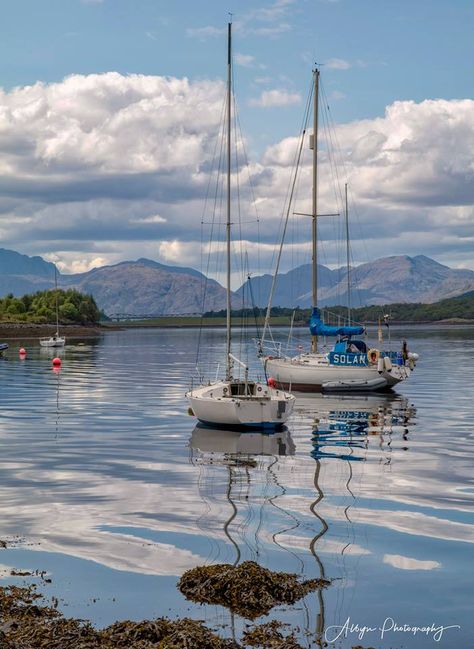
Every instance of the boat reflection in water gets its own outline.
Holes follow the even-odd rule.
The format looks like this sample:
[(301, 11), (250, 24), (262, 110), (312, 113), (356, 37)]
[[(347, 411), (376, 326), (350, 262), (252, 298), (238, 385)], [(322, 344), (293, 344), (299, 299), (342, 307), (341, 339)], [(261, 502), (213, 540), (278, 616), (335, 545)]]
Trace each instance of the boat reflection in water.
[[(198, 482), (204, 509), (198, 524), (214, 541), (213, 553), (207, 559), (212, 562), (231, 562), (235, 565), (248, 558), (273, 569), (299, 573), (305, 578), (335, 579), (328, 589), (317, 589), (312, 598), (305, 598), (297, 610), (289, 611), (287, 621), (312, 637), (315, 646), (325, 646), (325, 630), (334, 620), (328, 620), (326, 599), (334, 603), (357, 579), (359, 557), (370, 553), (364, 531), (360, 532), (351, 510), (358, 507), (358, 498), (374, 492), (374, 482), (378, 485), (380, 475), (391, 462), (391, 451), (408, 449), (408, 436), (416, 411), (403, 396), (395, 395), (325, 395), (298, 396), (291, 424), (291, 434), (287, 428), (273, 434), (236, 432), (196, 426), (190, 439), (191, 461), (200, 471)], [(224, 543), (217, 541), (220, 532), (225, 534)], [(268, 556), (278, 557), (268, 565)]]
[(304, 399), (304, 403), (300, 403), (300, 410), (312, 417), (312, 449), (311, 454), (313, 458), (336, 458), (352, 461), (366, 461), (371, 437), (376, 437), (379, 448), (390, 448), (393, 434), (407, 442), (410, 425), (411, 427), (416, 411), (405, 397), (393, 394), (387, 395), (374, 395), (356, 395), (334, 397), (321, 395)]
[[(349, 568), (345, 561), (345, 554), (365, 554), (369, 550), (354, 543), (353, 523), (350, 512), (356, 501), (358, 495), (352, 490), (351, 483), (354, 477), (354, 463), (365, 462), (371, 453), (376, 453), (378, 462), (382, 453), (382, 464), (386, 465), (391, 463), (390, 453), (393, 437), (401, 438), (405, 451), (409, 429), (416, 412), (405, 397), (393, 394), (349, 395), (330, 396), (321, 394), (308, 397), (297, 397), (297, 425), (305, 427), (311, 421), (311, 442), (310, 455), (315, 461), (314, 484), (316, 498), (309, 508), (319, 522), (320, 529), (310, 542), (310, 550), (319, 568), (320, 576), (325, 579), (327, 575), (321, 556), (328, 552), (330, 545), (337, 538), (340, 550), (342, 572), (338, 577), (339, 588), (344, 589), (354, 576), (349, 574)], [(337, 537), (338, 520), (328, 502), (322, 502), (329, 494), (331, 502), (335, 491), (339, 497), (345, 493), (349, 499), (342, 509), (343, 516), (348, 525), (345, 542)], [(319, 603), (319, 613), (317, 619), (315, 637), (317, 646), (324, 646), (324, 632), (327, 622), (325, 612), (324, 589), (317, 592)], [(376, 440), (375, 449), (370, 449), (371, 439)], [(323, 539), (331, 527), (336, 527), (329, 536)], [(342, 466), (346, 466), (346, 471), (341, 471)]]
[[(203, 467), (199, 480), (200, 495), (207, 506), (207, 521), (201, 516), (201, 528), (209, 532), (210, 537), (217, 534), (216, 521), (221, 520), (224, 534), (235, 550), (232, 564), (237, 565), (241, 560), (248, 559), (257, 561), (262, 547), (268, 540), (262, 536), (261, 524), (255, 524), (256, 519), (263, 521), (266, 505), (276, 507), (274, 501), (284, 489), (280, 484), (276, 465), (279, 457), (294, 456), (295, 446), (287, 426), (276, 432), (244, 432), (213, 428), (198, 423), (192, 433), (190, 443), (192, 464)], [(223, 512), (221, 500), (224, 490), (226, 499), (230, 506), (229, 517)], [(222, 467), (227, 469), (226, 479), (222, 485)], [(223, 552), (218, 546), (215, 561)], [(216, 485), (216, 481), (221, 482), (220, 490)]]
[[(227, 468), (226, 498), (230, 506), (227, 517), (221, 516), (221, 525), (227, 539), (235, 550), (232, 564), (237, 565), (243, 560), (250, 559), (274, 570), (294, 571), (295, 560), (302, 579), (314, 574), (314, 568), (308, 573), (305, 554), (309, 550), (318, 563), (317, 574), (324, 577), (324, 568), (314, 548), (315, 538), (307, 538), (305, 542), (306, 552), (299, 547), (294, 548), (288, 540), (293, 532), (305, 524), (299, 512), (290, 504), (286, 507), (286, 499), (293, 498), (288, 493), (293, 487), (295, 445), (287, 426), (276, 432), (238, 432), (210, 428), (198, 424), (193, 430), (190, 442), (192, 453), (191, 462), (204, 468), (208, 472), (200, 475), (199, 482), (202, 497), (207, 506), (205, 517), (214, 522), (220, 513), (219, 504), (223, 489), (219, 495), (215, 480), (209, 480), (209, 471)], [(321, 647), (324, 624), (324, 603), (322, 599), (322, 589), (318, 589), (315, 594), (319, 604), (318, 610), (314, 610), (310, 595), (299, 602), (298, 611), (303, 613), (303, 619), (298, 619), (297, 626), (304, 629), (306, 634), (315, 635), (316, 644)], [(268, 557), (269, 544), (281, 552), (277, 565), (265, 565), (262, 555)], [(319, 490), (317, 500), (307, 503), (307, 509), (321, 522), (321, 517), (311, 510), (319, 498)], [(234, 641), (236, 638), (236, 621), (231, 613), (231, 624)], [(201, 527), (216, 532), (201, 518)], [(283, 615), (280, 609), (278, 620)], [(322, 534), (318, 528), (317, 537)]]
[(229, 460), (238, 460), (238, 455), (274, 455), (278, 456), (295, 455), (295, 446), (287, 427), (272, 433), (260, 432), (244, 432), (213, 428), (198, 423), (192, 433), (190, 444), (192, 449), (197, 449), (203, 453), (221, 453), (227, 455)]

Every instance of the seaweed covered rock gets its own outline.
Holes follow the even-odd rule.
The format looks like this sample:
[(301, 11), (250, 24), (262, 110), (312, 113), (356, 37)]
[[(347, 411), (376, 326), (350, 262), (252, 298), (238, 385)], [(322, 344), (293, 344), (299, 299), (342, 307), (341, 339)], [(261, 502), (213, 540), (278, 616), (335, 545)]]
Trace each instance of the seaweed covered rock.
[(305, 581), (299, 581), (298, 576), (290, 573), (276, 572), (263, 568), (253, 561), (247, 561), (236, 567), (229, 564), (221, 564), (197, 567), (184, 573), (178, 583), (178, 588), (187, 599), (195, 602), (222, 605), (248, 619), (252, 619), (268, 613), (274, 606), (281, 604), (292, 604), (310, 592), (322, 587), (329, 585), (329, 581), (321, 579), (313, 579)]
[(101, 637), (117, 649), (128, 649), (131, 645), (133, 647), (142, 645), (143, 647), (156, 646), (165, 638), (168, 633), (170, 624), (166, 619), (161, 618), (156, 620), (144, 620), (139, 622), (126, 620), (116, 622), (110, 626), (101, 631)]
[(273, 619), (272, 621), (255, 627), (244, 632), (243, 637), (244, 643), (253, 647), (262, 647), (265, 649), (304, 649), (297, 641), (293, 633), (284, 636), (280, 629), (289, 626)]
[(186, 618), (175, 621), (171, 621), (164, 618), (155, 620), (138, 622), (124, 621), (118, 622), (100, 632), (101, 638), (110, 644), (100, 645), (118, 649), (190, 649), (226, 649), (227, 645), (225, 640), (223, 640), (204, 626), (202, 622)]
[(2, 615), (2, 620), (14, 619), (16, 623), (26, 623), (29, 618), (55, 618), (60, 614), (52, 608), (47, 606), (40, 606), (36, 603), (42, 596), (36, 592), (34, 586), (26, 587), (11, 586), (0, 589), (0, 608)]
[(140, 622), (128, 621), (117, 622), (102, 630), (96, 630), (88, 621), (66, 618), (55, 609), (38, 603), (41, 597), (33, 587), (25, 588), (12, 586), (7, 588), (0, 588), (0, 608), (1, 614), (0, 637), (0, 649), (238, 649), (242, 648), (232, 640), (222, 639), (206, 627), (202, 622), (185, 618), (171, 621), (165, 618), (150, 621), (146, 620)]

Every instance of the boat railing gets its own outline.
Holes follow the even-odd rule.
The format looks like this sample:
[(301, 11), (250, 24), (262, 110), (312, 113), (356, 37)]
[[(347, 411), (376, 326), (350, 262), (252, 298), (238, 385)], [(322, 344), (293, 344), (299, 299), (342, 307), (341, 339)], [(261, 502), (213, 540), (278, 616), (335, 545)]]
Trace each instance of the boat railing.
[(282, 343), (272, 340), (266, 341), (263, 345), (261, 339), (253, 339), (257, 349), (257, 355), (260, 357), (272, 355), (280, 358), (282, 350)]

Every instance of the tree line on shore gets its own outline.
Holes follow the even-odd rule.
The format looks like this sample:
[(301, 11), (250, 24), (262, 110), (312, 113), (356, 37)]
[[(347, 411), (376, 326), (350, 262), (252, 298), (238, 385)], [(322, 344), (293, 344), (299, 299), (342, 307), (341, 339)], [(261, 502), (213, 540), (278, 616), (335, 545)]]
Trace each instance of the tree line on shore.
[[(375, 323), (386, 315), (390, 315), (390, 320), (398, 322), (433, 322), (450, 319), (474, 320), (474, 290), (458, 297), (446, 299), (432, 304), (418, 303), (397, 303), (386, 305), (372, 305), (351, 309), (351, 320), (362, 323)], [(270, 316), (294, 318), (294, 324), (306, 323), (311, 315), (311, 309), (272, 307)], [(333, 322), (338, 319), (342, 321), (347, 318), (347, 306), (332, 306), (322, 309), (324, 320)], [(259, 321), (265, 316), (266, 310), (259, 308), (245, 308), (232, 310), (233, 317), (250, 318), (258, 317)], [(211, 311), (204, 314), (204, 318), (225, 317), (226, 309), (219, 311)]]
[(101, 314), (92, 295), (85, 295), (74, 289), (63, 290), (58, 289), (39, 291), (33, 294), (27, 294), (21, 297), (16, 297), (11, 293), (0, 299), (0, 321), (7, 322), (21, 322), (39, 324), (47, 324), (56, 322), (56, 304), (58, 309), (58, 316), (60, 324), (98, 324)]

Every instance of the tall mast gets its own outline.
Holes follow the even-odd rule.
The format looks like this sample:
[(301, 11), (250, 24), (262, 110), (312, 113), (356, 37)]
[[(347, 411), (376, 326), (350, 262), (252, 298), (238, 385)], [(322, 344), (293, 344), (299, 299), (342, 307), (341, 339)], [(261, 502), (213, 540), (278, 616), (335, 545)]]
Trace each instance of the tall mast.
[(227, 309), (226, 318), (227, 340), (226, 367), (226, 380), (230, 380), (232, 373), (231, 344), (231, 111), (232, 81), (231, 52), (231, 31), (232, 23), (228, 23), (228, 62), (227, 66), (228, 70), (227, 89), (227, 187), (227, 215), (226, 232), (227, 254)]
[(348, 324), (351, 325), (351, 289), (350, 266), (350, 248), (349, 229), (348, 206), (348, 194), (347, 189), (348, 185), (345, 182), (345, 215), (346, 237), (346, 253), (347, 275), (347, 288), (348, 320)]
[[(313, 137), (311, 141), (313, 153), (312, 162), (313, 176), (312, 199), (312, 303), (313, 307), (317, 307), (317, 287), (318, 283), (317, 272), (317, 164), (318, 142), (318, 116), (319, 70), (315, 69), (313, 73), (314, 79), (313, 112)], [(313, 353), (317, 352), (317, 336), (312, 334), (311, 341), (311, 350)]]
[(57, 268), (56, 264), (54, 264), (55, 268), (55, 296), (56, 316), (56, 334), (59, 335), (59, 322), (58, 305), (58, 301), (57, 280)]

